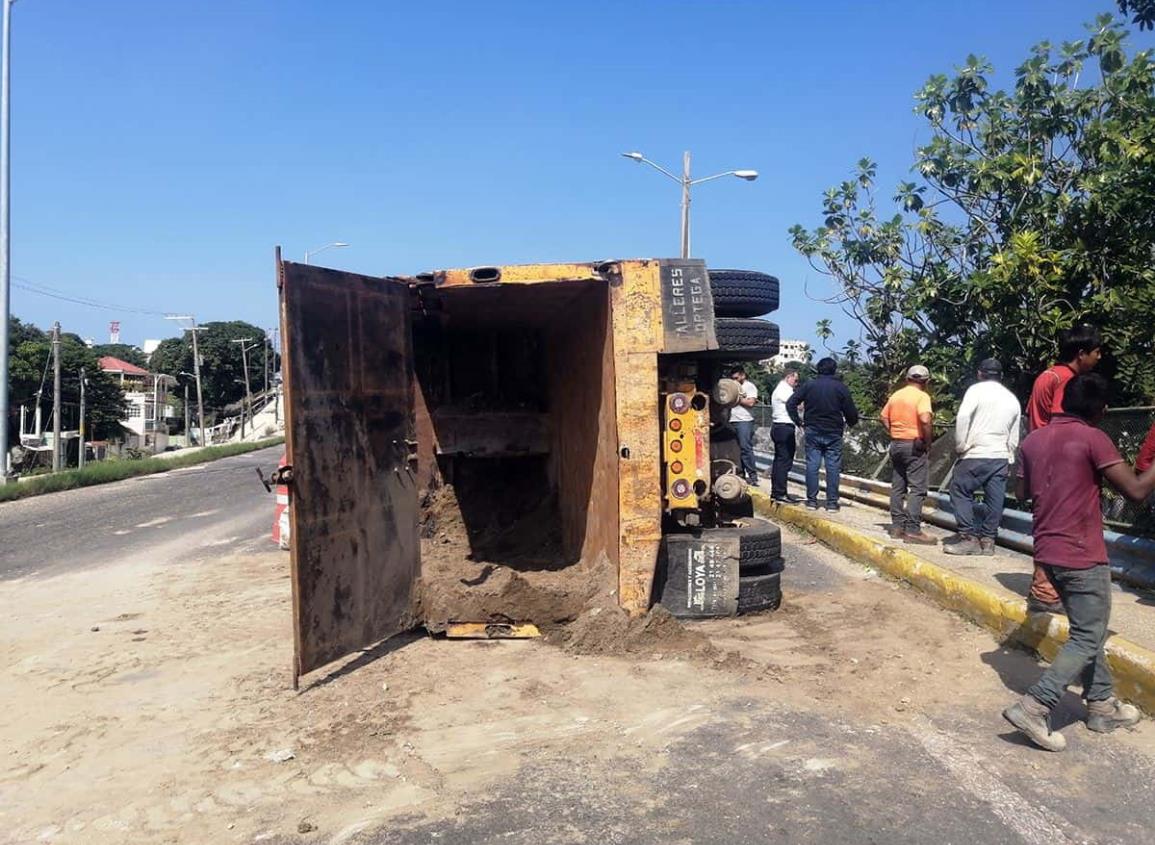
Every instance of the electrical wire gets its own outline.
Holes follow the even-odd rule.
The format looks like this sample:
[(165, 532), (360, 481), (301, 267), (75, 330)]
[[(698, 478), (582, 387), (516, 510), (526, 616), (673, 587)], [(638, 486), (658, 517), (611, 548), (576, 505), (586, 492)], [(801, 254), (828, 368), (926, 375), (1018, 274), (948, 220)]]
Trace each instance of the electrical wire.
[(73, 295), (61, 289), (35, 282), (25, 277), (13, 276), (13, 286), (39, 295), (88, 307), (111, 311), (132, 313), (144, 315), (166, 317), (168, 312), (163, 312), (121, 305)]

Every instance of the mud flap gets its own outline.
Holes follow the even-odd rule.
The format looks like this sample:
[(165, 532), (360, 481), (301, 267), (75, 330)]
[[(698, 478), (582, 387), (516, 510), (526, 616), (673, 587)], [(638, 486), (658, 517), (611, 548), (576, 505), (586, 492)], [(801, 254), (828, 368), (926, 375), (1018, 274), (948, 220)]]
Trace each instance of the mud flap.
[(662, 541), (657, 580), (658, 601), (674, 616), (685, 618), (706, 618), (737, 615), (739, 608), (740, 569), (740, 539), (736, 536), (712, 537), (708, 531), (701, 535), (683, 534), (666, 535)]

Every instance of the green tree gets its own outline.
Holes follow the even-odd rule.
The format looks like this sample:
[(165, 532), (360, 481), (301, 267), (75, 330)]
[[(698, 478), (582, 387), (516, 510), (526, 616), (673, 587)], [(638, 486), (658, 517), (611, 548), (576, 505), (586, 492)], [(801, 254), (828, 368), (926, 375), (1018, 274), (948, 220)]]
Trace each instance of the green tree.
[[(249, 338), (255, 348), (248, 354), (249, 379), (254, 393), (263, 387), (264, 353), (261, 345), (266, 334), (263, 329), (243, 321), (206, 322), (198, 333), (199, 350), (202, 360), (202, 384), (206, 414), (211, 410), (218, 411), (241, 400), (245, 392), (241, 345), (233, 341)], [(194, 372), (193, 355), (191, 339), (187, 331), (183, 337), (163, 340), (150, 357), (149, 366), (152, 371), (176, 376), (181, 372)], [(270, 350), (270, 365), (275, 372), (276, 363)]]
[[(100, 370), (97, 356), (76, 334), (64, 333), (61, 340), (61, 368), (62, 428), (73, 431), (79, 424), (79, 405), (80, 369), (84, 368), (87, 380), (86, 393), (87, 432), (91, 439), (119, 439), (121, 435), (120, 421), (126, 414), (124, 396), (117, 381)], [(19, 434), (19, 406), (24, 405), (32, 415), (39, 398), (45, 426), (48, 427), (52, 405), (51, 339), (49, 334), (16, 318), (10, 318), (10, 361), (9, 384), (10, 405), (13, 412), (10, 422), (10, 446), (17, 442)]]
[(1118, 0), (1118, 6), (1122, 15), (1131, 14), (1133, 23), (1137, 25), (1141, 31), (1155, 29), (1155, 0)]
[(92, 352), (99, 357), (110, 356), (143, 368), (147, 366), (147, 357), (139, 347), (127, 344), (99, 344), (92, 347)]
[(795, 247), (834, 282), (834, 301), (857, 321), (879, 378), (895, 379), (914, 360), (927, 364), (939, 385), (963, 385), (979, 359), (992, 355), (1002, 359), (1011, 386), (1024, 396), (1034, 375), (1053, 360), (1057, 332), (1078, 322), (1096, 323), (1104, 333), (1108, 355), (1102, 369), (1115, 379), (1121, 401), (1144, 400), (1155, 393), (1155, 219), (1155, 67), (1147, 50), (1127, 57), (1124, 25), (1107, 14), (1089, 26), (1090, 37), (1060, 45), (1038, 44), (1015, 72), (1015, 86), (1008, 92), (990, 87), (991, 65), (971, 55), (953, 77), (933, 75), (916, 94), (917, 110), (929, 123), (930, 139), (915, 155), (916, 181), (902, 182), (894, 193), (895, 214), (878, 208), (873, 161), (861, 159), (854, 177), (825, 192), (822, 224), (810, 231), (797, 224), (790, 231)]

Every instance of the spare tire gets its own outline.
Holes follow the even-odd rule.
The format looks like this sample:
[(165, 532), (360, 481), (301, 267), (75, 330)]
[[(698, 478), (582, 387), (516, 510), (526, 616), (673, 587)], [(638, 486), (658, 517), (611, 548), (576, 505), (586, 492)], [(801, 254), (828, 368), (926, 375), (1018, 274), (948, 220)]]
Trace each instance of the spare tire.
[(724, 538), (737, 537), (739, 541), (739, 570), (742, 576), (755, 571), (761, 572), (780, 571), (782, 546), (781, 529), (776, 525), (762, 519), (753, 519), (749, 525), (737, 527), (707, 529), (704, 533), (713, 538)]
[(708, 270), (715, 315), (723, 317), (757, 317), (771, 312), (779, 308), (780, 294), (780, 282), (775, 276), (753, 271), (722, 269), (718, 270)]
[(781, 604), (782, 599), (781, 586), (781, 572), (776, 572), (746, 576), (740, 579), (738, 602), (738, 614), (777, 609)]
[(759, 319), (728, 317), (717, 317), (715, 321), (715, 331), (719, 349), (705, 354), (709, 356), (729, 360), (761, 360), (773, 357), (779, 352), (780, 331), (777, 324)]

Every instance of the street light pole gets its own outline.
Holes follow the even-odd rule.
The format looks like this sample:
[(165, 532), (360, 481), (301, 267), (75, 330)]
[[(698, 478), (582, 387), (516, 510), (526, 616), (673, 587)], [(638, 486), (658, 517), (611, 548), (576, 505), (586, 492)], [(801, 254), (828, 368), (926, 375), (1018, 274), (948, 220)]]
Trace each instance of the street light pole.
[(348, 247), (350, 244), (343, 242), (333, 242), (313, 250), (306, 250), (304, 254), (304, 264), (308, 265), (310, 262), (310, 257), (332, 248), (341, 248)]
[(198, 408), (198, 421), (200, 432), (200, 446), (207, 446), (204, 413), (201, 371), (201, 360), (199, 354), (197, 335), (203, 328), (197, 326), (195, 316), (189, 315), (166, 315), (165, 319), (177, 321), (191, 321), (191, 327), (183, 327), (183, 331), (191, 332), (194, 358), (194, 375), (196, 383), (196, 388)]
[(10, 67), (11, 43), (10, 32), (12, 0), (0, 0), (2, 4), (2, 21), (0, 69), (0, 484), (8, 483), (10, 476), (9, 451), (9, 330), (10, 304)]
[(690, 210), (692, 186), (728, 176), (733, 176), (749, 182), (758, 179), (758, 172), (753, 170), (732, 170), (697, 179), (691, 178), (691, 155), (689, 151), (684, 152), (682, 175), (679, 177), (652, 161), (646, 158), (638, 151), (622, 153), (623, 156), (636, 162), (648, 165), (678, 183), (682, 189), (681, 214), (681, 258), (689, 258), (691, 250), (690, 233)]
[(232, 342), (241, 344), (242, 360), (246, 399), (242, 402), (241, 419), (241, 439), (243, 440), (245, 436), (245, 407), (247, 403), (249, 418), (250, 428), (252, 428), (252, 406), (249, 373), (247, 363), (247, 352), (254, 347), (249, 347), (245, 345), (254, 340), (252, 338), (245, 338), (241, 339), (234, 339)]
[(86, 384), (87, 382), (85, 368), (81, 367), (79, 372), (80, 380), (80, 397), (79, 443), (78, 466), (79, 469), (84, 469), (86, 461), (86, 427), (85, 423), (86, 409)]

